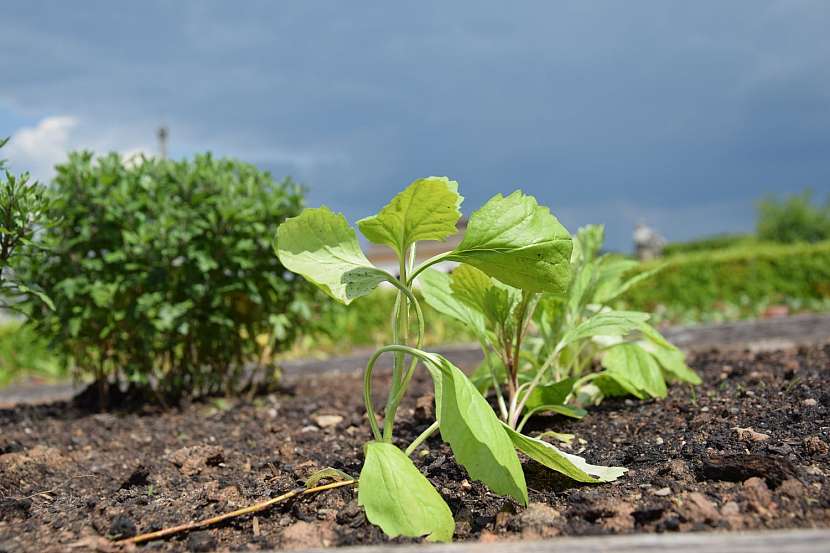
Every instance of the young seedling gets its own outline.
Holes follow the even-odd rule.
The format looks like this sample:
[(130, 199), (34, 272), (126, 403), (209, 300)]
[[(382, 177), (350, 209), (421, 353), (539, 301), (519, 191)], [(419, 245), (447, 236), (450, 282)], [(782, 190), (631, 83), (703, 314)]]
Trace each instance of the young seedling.
[[(685, 364), (683, 354), (647, 323), (648, 313), (614, 310), (608, 305), (632, 286), (651, 276), (655, 270), (626, 279), (622, 277), (637, 266), (637, 262), (609, 255), (598, 255), (603, 241), (603, 227), (590, 226), (580, 229), (574, 240), (570, 261), (572, 274), (563, 292), (510, 287), (472, 267), (461, 265), (450, 276), (433, 270), (424, 274), (422, 290), (427, 302), (438, 310), (465, 323), (479, 339), (486, 360), (472, 376), (482, 394), (494, 388), (501, 418), (510, 428), (521, 431), (529, 418), (536, 413), (552, 412), (576, 418), (585, 416), (583, 405), (599, 402), (603, 396), (629, 393), (638, 397), (666, 397), (666, 378), (698, 384), (701, 380)], [(593, 360), (600, 358), (605, 371), (590, 372)], [(536, 335), (528, 336), (531, 325)]]
[[(372, 265), (361, 250), (356, 233), (343, 216), (324, 207), (308, 209), (279, 226), (274, 246), (283, 266), (313, 282), (335, 300), (347, 304), (387, 281), (399, 290), (392, 316), (393, 343), (377, 350), (368, 361), (364, 379), (364, 399), (373, 438), (365, 447), (365, 461), (359, 477), (359, 500), (369, 520), (390, 536), (426, 537), (431, 541), (450, 541), (455, 527), (450, 508), (409, 458), (416, 448), (438, 430), (470, 477), (484, 482), (492, 490), (526, 505), (528, 498), (526, 484), (516, 449), (546, 466), (582, 482), (602, 482), (617, 479), (626, 469), (588, 465), (584, 459), (563, 452), (548, 443), (519, 433), (517, 426), (501, 421), (471, 380), (444, 357), (422, 350), (425, 323), (414, 289), (416, 281), (427, 282), (430, 267), (445, 260), (467, 265), (476, 277), (489, 283), (481, 303), (505, 328), (518, 318), (515, 328), (525, 329), (540, 294), (563, 299), (569, 289), (572, 242), (569, 234), (548, 209), (518, 190), (508, 196), (496, 195), (470, 217), (464, 237), (455, 249), (415, 265), (417, 242), (425, 240), (443, 240), (455, 234), (462, 201), (456, 182), (440, 176), (416, 180), (378, 213), (356, 223), (368, 241), (390, 247), (397, 254), (399, 271), (397, 277)], [(395, 415), (419, 363), (425, 367), (433, 379), (437, 420), (403, 451), (393, 444)], [(382, 354), (393, 354), (392, 377), (381, 427), (372, 400), (372, 372)], [(499, 339), (511, 350), (506, 359), (511, 370), (519, 370), (522, 332), (513, 332), (514, 345), (507, 345), (508, 328)], [(460, 309), (458, 316), (484, 328), (484, 315), (454, 300), (445, 309)]]

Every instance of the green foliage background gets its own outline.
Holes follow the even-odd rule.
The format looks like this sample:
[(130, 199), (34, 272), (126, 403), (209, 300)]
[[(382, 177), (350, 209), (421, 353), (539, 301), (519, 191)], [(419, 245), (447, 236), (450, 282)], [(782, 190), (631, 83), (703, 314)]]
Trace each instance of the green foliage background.
[(720, 303), (729, 302), (754, 304), (785, 301), (794, 299), (817, 302), (830, 299), (830, 241), (813, 244), (786, 245), (780, 244), (764, 244), (713, 251), (706, 251), (684, 254), (643, 264), (636, 270), (644, 271), (665, 263), (663, 270), (647, 281), (631, 289), (624, 297), (625, 304), (636, 309), (652, 311), (667, 307), (674, 310), (705, 311), (718, 309)]
[(310, 321), (317, 294), (303, 280), (289, 275), (271, 250), (271, 233), (284, 219), (301, 211), (303, 190), (290, 180), (279, 183), (252, 165), (205, 155), (182, 161), (136, 158), (126, 161), (114, 153), (94, 160), (91, 152), (71, 154), (68, 162), (57, 167), (50, 211), (59, 222), (44, 232), (45, 254), (31, 256), (20, 275), (42, 287), (54, 300), (55, 311), (31, 300), (27, 306), (40, 334), (50, 339), (57, 351), (79, 375), (152, 384), (156, 390), (171, 396), (236, 390), (241, 386), (245, 363), (287, 348)]

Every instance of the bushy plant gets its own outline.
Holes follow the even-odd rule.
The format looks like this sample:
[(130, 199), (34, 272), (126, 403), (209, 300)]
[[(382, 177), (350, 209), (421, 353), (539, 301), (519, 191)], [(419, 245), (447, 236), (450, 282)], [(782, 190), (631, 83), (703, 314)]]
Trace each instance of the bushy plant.
[[(17, 310), (19, 301), (27, 295), (51, 307), (51, 300), (24, 278), (20, 278), (19, 272), (14, 269), (24, 255), (35, 247), (34, 241), (36, 232), (48, 224), (49, 218), (47, 214), (48, 203), (43, 188), (26, 173), (16, 175), (7, 170), (5, 160), (0, 159), (0, 308), (4, 308)], [(9, 139), (0, 139), (0, 148), (6, 145)]]
[(811, 243), (830, 239), (830, 198), (822, 205), (814, 205), (811, 190), (806, 190), (800, 194), (790, 196), (782, 200), (770, 196), (758, 203), (758, 209), (757, 232), (759, 239), (769, 241), (784, 243), (807, 242)]
[[(633, 283), (622, 281), (622, 268), (605, 263), (584, 272), (579, 267), (595, 261), (601, 240), (596, 233), (586, 232), (572, 261), (572, 237), (548, 209), (518, 190), (508, 196), (496, 195), (470, 217), (462, 241), (452, 250), (415, 265), (417, 242), (425, 240), (443, 240), (455, 234), (462, 201), (457, 183), (441, 176), (416, 180), (375, 215), (359, 220), (358, 227), (369, 241), (390, 247), (400, 260), (397, 277), (372, 265), (363, 253), (356, 234), (343, 215), (324, 207), (305, 210), (279, 227), (274, 247), (284, 266), (311, 281), (336, 300), (346, 305), (386, 282), (396, 287), (398, 294), (392, 312), (392, 344), (379, 348), (371, 357), (365, 370), (364, 400), (373, 438), (365, 447), (365, 462), (360, 474), (358, 502), (365, 508), (367, 518), (390, 536), (425, 536), (432, 541), (450, 541), (455, 525), (449, 507), (409, 458), (429, 436), (439, 431), (471, 478), (482, 481), (494, 491), (526, 505), (529, 495), (517, 450), (552, 470), (585, 483), (615, 481), (626, 469), (593, 465), (542, 440), (522, 434), (519, 415), (535, 412), (529, 403), (535, 391), (558, 392), (549, 388), (567, 381), (568, 387), (555, 402), (543, 397), (546, 410), (574, 412), (564, 399), (580, 387), (557, 371), (582, 355), (582, 346), (596, 338), (610, 338), (617, 348), (626, 348), (614, 371), (639, 396), (641, 390), (656, 396), (648, 385), (641, 386), (638, 377), (654, 378), (652, 367), (663, 377), (657, 356), (638, 341), (641, 337), (670, 353), (673, 367), (683, 363), (682, 355), (646, 324), (647, 314), (614, 312), (591, 303), (601, 289), (609, 301)], [(507, 385), (509, 406), (500, 394), (501, 420), (484, 397), (481, 389), (446, 358), (423, 350), (426, 322), (414, 287), (418, 281), (430, 306), (465, 323), (479, 339), (487, 357), (485, 375), (499, 391)], [(396, 412), (420, 362), (434, 382), (436, 420), (403, 450), (393, 443)], [(578, 309), (548, 308), (545, 312), (563, 319), (553, 332), (552, 351), (522, 347), (537, 307), (545, 301)], [(378, 423), (372, 397), (373, 368), (384, 353), (393, 354), (392, 373), (382, 424)], [(429, 268), (445, 260), (460, 263), (452, 278)], [(565, 348), (578, 346), (577, 351), (563, 363)], [(527, 363), (526, 351), (545, 361)], [(639, 358), (643, 356), (652, 361), (644, 369)], [(631, 362), (627, 353), (643, 351)]]
[(79, 376), (92, 376), (104, 388), (107, 384), (129, 382), (148, 384), (164, 397), (238, 391), (255, 374), (246, 363), (288, 346), (311, 315), (307, 301), (310, 288), (300, 279), (294, 279), (271, 253), (268, 231), (302, 209), (302, 189), (290, 180), (278, 183), (254, 166), (229, 159), (216, 159), (208, 154), (180, 162), (140, 157), (126, 160), (115, 153), (95, 159), (90, 152), (70, 154), (69, 161), (57, 167), (50, 213), (60, 214), (60, 221), (44, 233), (49, 254), (28, 264), (24, 276), (37, 283), (54, 299), (55, 311), (29, 305), (40, 332), (49, 337)]

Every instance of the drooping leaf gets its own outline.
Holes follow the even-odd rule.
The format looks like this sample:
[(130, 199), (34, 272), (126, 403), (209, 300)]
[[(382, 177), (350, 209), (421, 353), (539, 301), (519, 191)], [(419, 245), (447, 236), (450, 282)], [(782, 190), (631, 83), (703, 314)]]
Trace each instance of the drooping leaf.
[(519, 190), (506, 197), (496, 195), (470, 217), (464, 238), (457, 248), (450, 253), (449, 259), (469, 264), (504, 283), (514, 287), (532, 292), (548, 292), (560, 295), (565, 294), (570, 276), (571, 237), (567, 231), (551, 213), (548, 208), (538, 205), (534, 197), (525, 195)]
[(562, 344), (566, 345), (575, 341), (596, 336), (621, 336), (640, 328), (641, 323), (645, 322), (650, 316), (646, 313), (630, 311), (606, 311), (594, 315), (566, 332), (562, 339)]
[(368, 443), (365, 448), (366, 454), (364, 464), (359, 477), (358, 502), (365, 509), (368, 520), (379, 527), (390, 537), (402, 536), (413, 537), (427, 536), (428, 541), (451, 542), (455, 526), (451, 511), (441, 496), (405, 454), (393, 444), (373, 441)]
[(573, 389), (576, 379), (572, 378), (568, 378), (558, 382), (546, 385), (537, 386), (532, 391), (525, 403), (525, 409), (531, 410), (543, 405), (563, 405), (566, 399)]
[(483, 337), (486, 332), (484, 315), (459, 299), (452, 293), (450, 275), (434, 269), (428, 269), (419, 276), (420, 289), (427, 303), (438, 311), (463, 323), (479, 336)]
[(493, 410), (462, 371), (440, 355), (429, 354), (431, 362), (425, 363), (432, 376), (435, 388), (436, 415), (442, 437), (450, 446), (457, 460), (467, 471), (471, 478), (482, 481), (494, 492), (512, 497), (526, 506), (528, 498), (526, 484), (519, 460), (510, 439)]
[(458, 183), (445, 177), (427, 177), (413, 182), (404, 190), (398, 194), (377, 214), (360, 220), (357, 224), (364, 236), (373, 243), (388, 245), (402, 258), (410, 245), (421, 240), (443, 240), (456, 233), (456, 224), (461, 215), (459, 207), (463, 199), (458, 193)]
[(649, 396), (659, 398), (666, 397), (667, 393), (666, 385), (659, 366), (654, 357), (639, 345), (635, 343), (622, 343), (611, 347), (600, 360), (608, 375), (619, 381), (618, 376), (639, 390), (646, 392)]
[(551, 444), (535, 438), (529, 437), (515, 431), (504, 425), (511, 439), (516, 447), (534, 460), (547, 467), (580, 482), (593, 483), (614, 481), (628, 471), (623, 467), (611, 467), (592, 465), (586, 462), (584, 458), (563, 452)]
[(283, 265), (293, 272), (301, 275), (338, 301), (345, 304), (374, 290), (381, 281), (392, 279), (391, 275), (373, 266), (361, 250), (356, 234), (342, 214), (336, 214), (326, 207), (305, 209), (299, 216), (287, 219), (279, 226), (274, 243), (274, 248)]

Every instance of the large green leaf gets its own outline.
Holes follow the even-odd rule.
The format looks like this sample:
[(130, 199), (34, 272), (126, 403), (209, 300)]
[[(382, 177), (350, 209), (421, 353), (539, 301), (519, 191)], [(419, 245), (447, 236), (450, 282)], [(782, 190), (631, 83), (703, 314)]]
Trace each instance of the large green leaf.
[(480, 337), (484, 337), (486, 332), (485, 327), (485, 319), (483, 314), (466, 303), (462, 302), (452, 292), (450, 275), (434, 269), (428, 269), (419, 276), (420, 289), (427, 303), (436, 310), (465, 324)]
[(631, 311), (606, 311), (594, 315), (566, 332), (562, 339), (563, 346), (579, 340), (596, 336), (621, 336), (638, 329), (651, 316), (646, 313)]
[(614, 346), (607, 351), (601, 361), (602, 365), (606, 370), (606, 374), (618, 381), (624, 388), (628, 382), (637, 389), (645, 392), (652, 397), (663, 398), (667, 395), (666, 385), (658, 363), (652, 355), (636, 343), (622, 343)]
[(389, 245), (402, 259), (410, 245), (420, 240), (443, 240), (456, 233), (456, 224), (461, 215), (459, 207), (463, 199), (458, 193), (458, 183), (445, 177), (427, 177), (413, 182), (403, 191), (398, 194), (377, 214), (358, 221), (358, 226), (367, 239), (374, 243)]
[(547, 207), (539, 206), (534, 197), (525, 195), (519, 190), (506, 197), (496, 195), (470, 217), (464, 238), (457, 248), (448, 254), (449, 259), (469, 264), (508, 285), (532, 292), (548, 292), (560, 295), (565, 295), (570, 275), (571, 237), (567, 231), (551, 213)]
[(457, 460), (467, 471), (471, 478), (482, 481), (494, 492), (510, 496), (526, 506), (528, 499), (525, 478), (513, 445), (502, 424), (490, 406), (462, 371), (440, 355), (429, 354), (431, 361), (426, 365), (433, 378), (435, 389), (436, 415), (442, 437), (450, 446)]
[(532, 459), (549, 468), (580, 482), (593, 483), (614, 481), (628, 471), (623, 467), (611, 467), (592, 465), (586, 462), (584, 458), (563, 452), (547, 442), (521, 434), (504, 425), (514, 445)]
[(379, 527), (390, 537), (404, 536), (409, 537), (427, 536), (428, 541), (451, 542), (455, 526), (451, 511), (441, 496), (401, 450), (393, 444), (373, 441), (367, 444), (364, 464), (359, 477), (358, 502), (365, 509), (368, 520)]
[(319, 287), (333, 298), (345, 304), (374, 290), (381, 281), (393, 279), (390, 275), (372, 265), (361, 250), (355, 231), (351, 228), (343, 215), (334, 213), (326, 207), (305, 209), (299, 216), (288, 219), (279, 226), (274, 243), (274, 248), (283, 265), (291, 271), (301, 275)]

